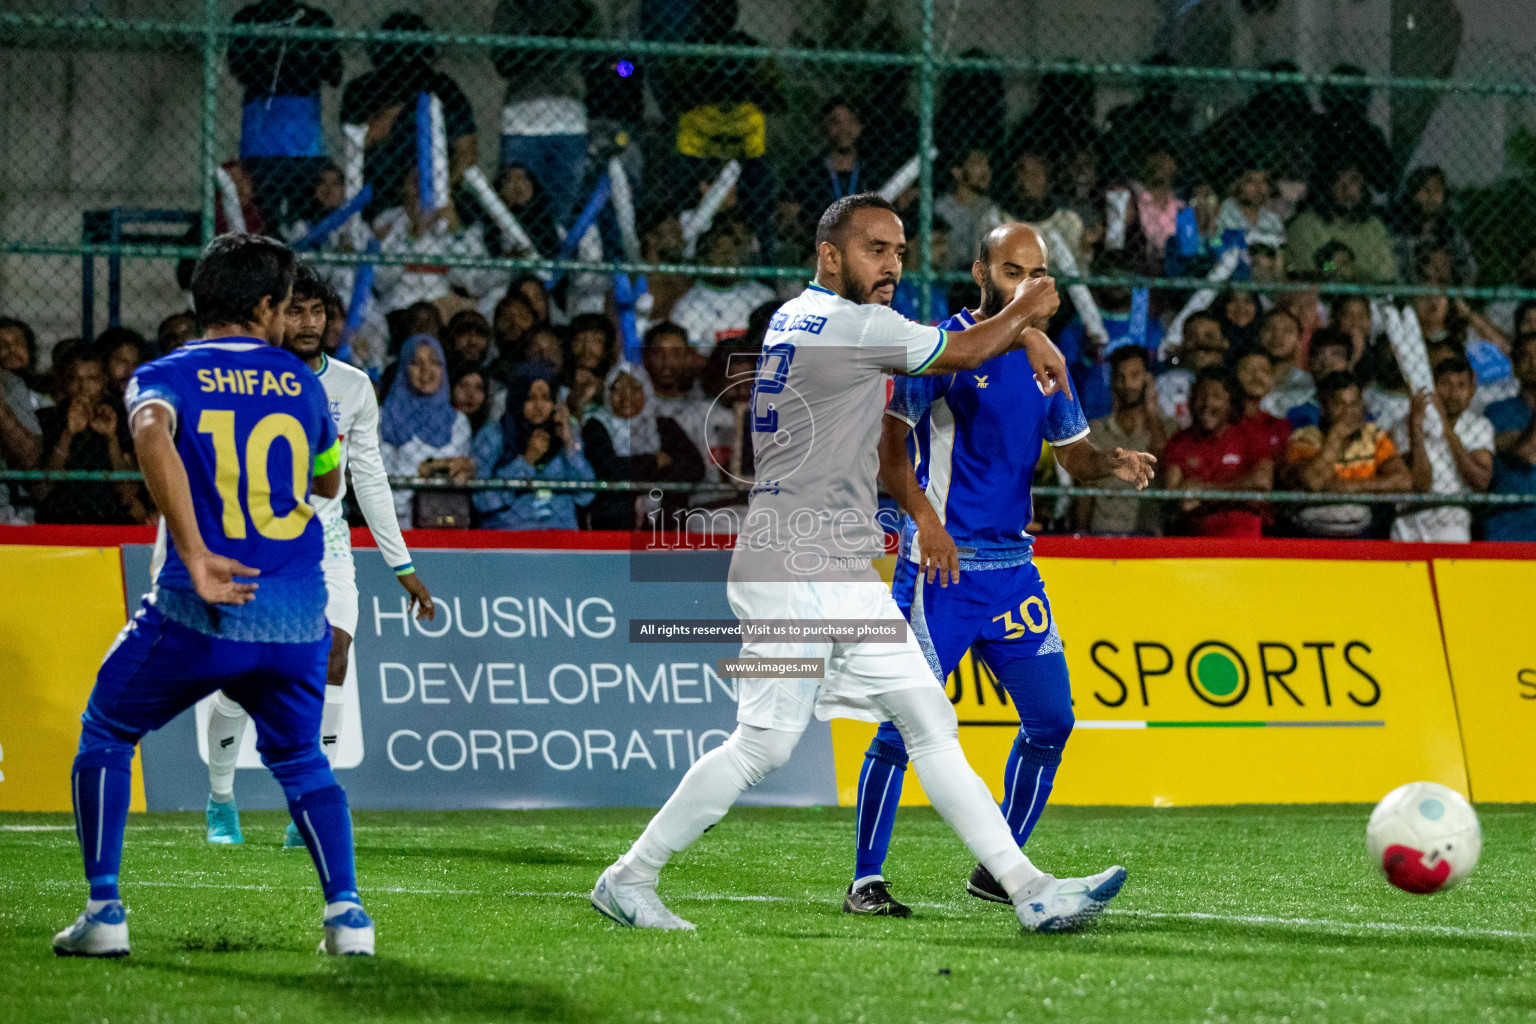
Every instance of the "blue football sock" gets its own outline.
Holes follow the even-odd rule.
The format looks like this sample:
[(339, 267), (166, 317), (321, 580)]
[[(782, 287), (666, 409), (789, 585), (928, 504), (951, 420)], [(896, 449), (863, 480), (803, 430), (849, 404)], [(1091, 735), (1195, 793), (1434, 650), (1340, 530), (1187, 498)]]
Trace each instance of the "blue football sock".
[[(908, 760), (899, 736), (893, 726), (889, 732), (895, 733), (895, 743), (888, 742), (877, 735), (866, 754), (859, 782), (856, 823), (857, 837), (855, 880), (881, 873), (888, 852)], [(880, 728), (884, 732), (888, 723)]]
[(306, 793), (289, 802), (290, 812), (314, 861), (327, 902), (335, 902), (342, 896), (356, 900), (356, 888), (352, 824), (347, 799), (342, 787), (334, 785)]
[(76, 756), (72, 778), (72, 788), (78, 838), (83, 854), (85, 874), (90, 886), (90, 898), (94, 900), (119, 900), (118, 881), (131, 786), (131, 747), (128, 753), (110, 750), (91, 750)]
[(1027, 841), (1049, 798), (1062, 754), (1061, 748), (1040, 747), (1031, 743), (1021, 731), (1016, 738), (1005, 767), (1005, 792), (1002, 810), (1016, 842), (1022, 847)]

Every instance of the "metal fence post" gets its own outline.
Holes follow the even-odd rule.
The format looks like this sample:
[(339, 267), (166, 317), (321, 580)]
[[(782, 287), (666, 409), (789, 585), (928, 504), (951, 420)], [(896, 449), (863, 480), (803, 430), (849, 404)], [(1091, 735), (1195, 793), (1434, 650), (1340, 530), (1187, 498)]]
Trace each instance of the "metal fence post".
[(931, 319), (932, 237), (934, 186), (934, 164), (932, 154), (934, 127), (934, 0), (922, 0), (919, 134), (920, 180), (918, 237), (922, 248), (918, 272), (920, 319), (925, 323)]
[(217, 97), (219, 61), (218, 0), (203, 0), (203, 93), (200, 158), (201, 209), (202, 213), (201, 240), (204, 246), (215, 236), (215, 170)]

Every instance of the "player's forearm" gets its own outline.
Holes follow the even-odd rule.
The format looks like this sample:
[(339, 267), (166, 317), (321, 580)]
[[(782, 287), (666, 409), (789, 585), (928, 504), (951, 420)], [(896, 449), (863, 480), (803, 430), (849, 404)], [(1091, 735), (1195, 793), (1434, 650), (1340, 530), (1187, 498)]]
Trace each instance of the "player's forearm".
[(938, 523), (937, 515), (918, 480), (906, 450), (905, 438), (910, 426), (897, 418), (889, 415), (884, 418), (883, 430), (879, 446), (880, 475), (887, 489), (903, 512), (912, 518), (919, 528)]
[(184, 465), (168, 433), (141, 432), (146, 436), (135, 436), (142, 473), (151, 497), (165, 519), (169, 536), (184, 560), (204, 554), (207, 550), (196, 521), (189, 482)]
[(1076, 483), (1090, 483), (1112, 475), (1116, 467), (1116, 462), (1112, 454), (1100, 451), (1085, 441), (1080, 444), (1067, 445), (1054, 449), (1058, 462)]
[(375, 448), (371, 458), (358, 456), (363, 454), (355, 449), (350, 464), (354, 492), (365, 521), (375, 540), (381, 555), (392, 569), (399, 570), (410, 567), (412, 560), (403, 538), (396, 511), (394, 497), (387, 480), (382, 461)]

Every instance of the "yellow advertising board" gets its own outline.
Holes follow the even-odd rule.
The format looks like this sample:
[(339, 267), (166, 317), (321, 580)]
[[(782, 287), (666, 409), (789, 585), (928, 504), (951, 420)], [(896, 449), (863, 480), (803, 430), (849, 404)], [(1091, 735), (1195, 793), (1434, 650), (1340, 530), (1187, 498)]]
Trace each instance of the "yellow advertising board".
[[(37, 547), (0, 545), (0, 578), (11, 582), (11, 599), (0, 603), (0, 811), (70, 811), (71, 769), (80, 734), (80, 719), (101, 661), (126, 619), (120, 555), (118, 548)], [(143, 810), (145, 805), (142, 777), (135, 758), (131, 809)]]
[(1446, 644), (1473, 797), (1480, 801), (1536, 801), (1536, 757), (1531, 756), (1536, 732), (1536, 561), (1436, 560), (1434, 567)]
[[(1467, 793), (1467, 780), (1428, 563), (1424, 562), (1226, 559), (1040, 559), (1040, 565), (1071, 671), (1076, 726), (1057, 779), (1053, 802), (1078, 804), (1167, 805), (1248, 803), (1373, 802), (1403, 782), (1429, 779)], [(1003, 768), (1018, 727), (1017, 714), (985, 668), (968, 658), (948, 681), (967, 757), (1000, 799)], [(840, 801), (851, 804), (872, 726), (838, 721), (833, 732)], [(903, 793), (903, 803), (927, 802), (914, 775)]]

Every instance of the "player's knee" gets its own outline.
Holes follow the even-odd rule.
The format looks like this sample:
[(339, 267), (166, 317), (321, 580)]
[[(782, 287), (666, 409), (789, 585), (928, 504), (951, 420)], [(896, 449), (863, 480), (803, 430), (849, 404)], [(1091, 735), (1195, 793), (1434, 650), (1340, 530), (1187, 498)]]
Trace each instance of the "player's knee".
[(140, 737), (121, 726), (96, 714), (89, 707), (82, 717), (82, 728), (75, 763), (76, 771), (86, 763), (81, 760), (90, 757), (89, 765), (93, 767), (117, 767), (119, 762), (125, 770), (131, 761), (133, 751)]
[(788, 761), (800, 737), (798, 733), (740, 725), (723, 746), (746, 789), (758, 784), (772, 771)]
[(880, 725), (866, 754), (867, 758), (886, 763), (904, 770), (908, 764), (908, 753), (899, 729), (892, 723), (888, 721)]
[(235, 718), (245, 714), (243, 707), (238, 703), (227, 696), (222, 690), (214, 692), (214, 709), (227, 717)]
[(1027, 729), (1027, 735), (1031, 742), (1039, 746), (1058, 748), (1064, 747), (1072, 732), (1076, 720), (1070, 704), (1058, 707), (1046, 707), (1039, 710)]
[(316, 743), (312, 746), (274, 749), (263, 751), (263, 759), (283, 789), (286, 797), (291, 802), (300, 798), (306, 794), (337, 785), (329, 763)]

